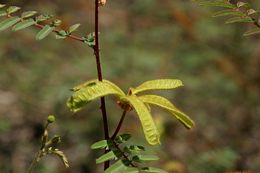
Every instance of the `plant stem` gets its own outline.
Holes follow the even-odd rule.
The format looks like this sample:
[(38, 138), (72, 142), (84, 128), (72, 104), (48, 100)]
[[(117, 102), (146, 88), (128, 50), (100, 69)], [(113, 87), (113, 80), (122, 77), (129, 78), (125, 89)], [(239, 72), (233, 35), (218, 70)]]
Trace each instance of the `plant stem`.
[[(101, 81), (103, 80), (102, 71), (101, 63), (100, 58), (99, 40), (99, 0), (95, 0), (95, 41), (94, 52), (96, 59), (96, 63), (98, 76), (98, 80)], [(109, 138), (109, 134), (108, 123), (106, 109), (105, 98), (103, 97), (101, 97), (101, 104), (100, 108), (102, 113), (103, 121), (103, 125), (104, 129), (105, 139), (108, 140)], [(109, 161), (106, 161), (104, 164), (104, 170), (108, 168), (109, 166)], [(107, 152), (107, 151), (108, 150), (104, 151)]]
[(118, 133), (119, 132), (124, 120), (125, 116), (127, 112), (125, 109), (123, 112), (120, 120), (114, 133), (111, 138), (113, 141), (115, 139)]
[(37, 161), (39, 158), (41, 154), (41, 150), (37, 152), (33, 160), (30, 165), (29, 170), (28, 168), (28, 173), (32, 173), (33, 169), (38, 161)]

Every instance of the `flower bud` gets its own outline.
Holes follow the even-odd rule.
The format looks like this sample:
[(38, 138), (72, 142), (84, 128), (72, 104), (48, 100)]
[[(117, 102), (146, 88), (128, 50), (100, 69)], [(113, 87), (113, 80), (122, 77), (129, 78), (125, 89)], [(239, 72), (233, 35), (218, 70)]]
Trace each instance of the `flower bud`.
[(47, 121), (48, 123), (52, 123), (55, 122), (55, 116), (53, 115), (49, 115)]

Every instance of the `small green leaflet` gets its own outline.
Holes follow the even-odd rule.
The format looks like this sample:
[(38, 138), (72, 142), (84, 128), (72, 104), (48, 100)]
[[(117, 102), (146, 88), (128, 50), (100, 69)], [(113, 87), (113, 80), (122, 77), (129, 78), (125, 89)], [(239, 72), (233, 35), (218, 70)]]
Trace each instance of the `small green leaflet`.
[(126, 96), (124, 99), (128, 100), (134, 108), (136, 112), (137, 113), (142, 125), (145, 136), (146, 139), (149, 144), (153, 145), (160, 144), (160, 136), (156, 126), (150, 113), (144, 103), (135, 95), (130, 95), (132, 96)]
[(241, 12), (233, 9), (227, 9), (229, 10), (224, 10), (216, 12), (213, 14), (213, 17), (227, 16), (231, 15), (238, 16), (242, 16), (245, 14)]
[(5, 21), (0, 22), (0, 31), (2, 31), (12, 26), (21, 20), (19, 17), (12, 17), (10, 18), (3, 20)]
[(253, 18), (247, 17), (234, 17), (229, 19), (224, 23), (228, 24), (240, 22), (247, 22), (245, 23), (250, 22), (248, 23), (252, 22), (251, 23), (255, 22), (251, 19)]
[(41, 40), (48, 36), (54, 29), (55, 28), (48, 25), (45, 25), (44, 28), (43, 28), (38, 32), (36, 36), (36, 40)]
[(108, 145), (108, 144), (107, 140), (102, 140), (100, 141), (99, 141), (91, 145), (91, 149), (102, 149), (107, 147)]
[(8, 10), (6, 10), (8, 14), (14, 13), (21, 9), (20, 7), (15, 6), (11, 6), (6, 9)]
[(21, 14), (21, 18), (24, 18), (22, 19), (27, 18), (34, 16), (34, 15), (38, 13), (35, 11), (26, 11), (28, 12), (24, 12)]
[(77, 30), (81, 24), (75, 24), (71, 26), (70, 25), (68, 32), (71, 33)]
[(237, 7), (236, 6), (226, 1), (221, 2), (217, 2), (205, 1), (199, 1), (199, 5), (204, 6), (210, 6), (221, 7), (233, 9)]
[(71, 111), (76, 112), (82, 109), (83, 107), (84, 106), (91, 101), (104, 96), (109, 95), (115, 95), (119, 97), (125, 96), (121, 89), (111, 82), (104, 80), (102, 82), (97, 80), (91, 80), (91, 82), (87, 82), (73, 89), (74, 92), (72, 96), (68, 99), (67, 104)]
[(114, 152), (115, 151), (110, 151), (104, 154), (98, 158), (97, 157), (96, 162), (97, 164), (102, 163), (108, 160), (112, 160), (117, 158), (117, 157)]
[(160, 79), (156, 80), (152, 80), (145, 82), (137, 87), (133, 89), (132, 88), (132, 93), (134, 94), (138, 94), (137, 93), (149, 90), (167, 89), (172, 89), (183, 86), (183, 85), (182, 81), (181, 81), (177, 79)]
[(22, 22), (18, 23), (14, 26), (12, 30), (14, 31), (18, 31), (19, 30), (24, 29), (33, 25), (36, 23), (33, 19), (29, 19), (27, 20), (23, 20)]
[(243, 35), (245, 36), (249, 36), (255, 34), (260, 34), (260, 29), (259, 28), (255, 28), (257, 29), (250, 30), (244, 33)]
[(138, 158), (143, 161), (154, 161), (159, 160), (159, 157), (154, 155), (139, 155)]
[(170, 101), (163, 97), (155, 95), (143, 95), (145, 96), (140, 96), (139, 98), (142, 102), (150, 104), (154, 104), (155, 105), (163, 108), (166, 109), (173, 115), (188, 129), (192, 128), (194, 126), (194, 122), (184, 113), (177, 109)]

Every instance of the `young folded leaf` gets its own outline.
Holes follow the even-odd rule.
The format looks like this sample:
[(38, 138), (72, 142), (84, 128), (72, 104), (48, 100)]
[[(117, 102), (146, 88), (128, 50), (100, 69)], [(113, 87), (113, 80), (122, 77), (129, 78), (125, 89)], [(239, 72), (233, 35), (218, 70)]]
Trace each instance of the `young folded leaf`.
[(86, 104), (95, 99), (108, 95), (115, 95), (119, 97), (122, 97), (126, 95), (114, 84), (108, 81), (101, 81), (93, 80), (93, 81), (85, 83), (85, 84), (75, 89), (73, 95), (68, 99), (67, 104), (71, 111), (76, 112), (82, 109)]
[(23, 29), (24, 29), (33, 25), (36, 23), (33, 19), (27, 19), (29, 20), (25, 20), (21, 22), (16, 24), (12, 29), (13, 31), (17, 31)]
[(11, 17), (4, 20), (5, 21), (0, 22), (0, 31), (2, 31), (12, 26), (21, 20), (19, 17)]
[(153, 145), (160, 144), (160, 136), (156, 126), (151, 115), (149, 111), (143, 102), (135, 95), (130, 95), (132, 96), (126, 96), (124, 99), (128, 100), (135, 110), (141, 122), (146, 139), (147, 140), (149, 144)]
[(140, 96), (139, 98), (142, 102), (150, 104), (154, 104), (155, 105), (163, 108), (166, 109), (180, 121), (185, 127), (189, 129), (193, 127), (194, 126), (194, 122), (184, 113), (177, 109), (170, 101), (163, 97), (155, 95), (143, 95), (145, 96)]
[(157, 80), (152, 80), (145, 82), (137, 87), (132, 89), (132, 93), (134, 94), (138, 94), (137, 93), (149, 90), (153, 90), (166, 89), (173, 89), (178, 87), (183, 86), (183, 85), (182, 81), (181, 81), (177, 79), (159, 79)]
[(45, 25), (44, 28), (39, 31), (36, 36), (36, 40), (41, 40), (48, 36), (54, 29), (55, 28), (48, 25)]

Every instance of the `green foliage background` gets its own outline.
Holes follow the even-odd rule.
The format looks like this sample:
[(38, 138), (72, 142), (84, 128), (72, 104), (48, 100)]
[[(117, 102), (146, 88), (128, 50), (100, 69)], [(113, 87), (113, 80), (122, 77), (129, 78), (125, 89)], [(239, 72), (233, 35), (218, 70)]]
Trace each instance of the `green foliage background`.
[[(200, 7), (191, 1), (175, 0), (167, 0), (163, 1), (155, 0), (113, 0), (102, 8), (101, 19), (101, 52), (105, 78), (115, 83), (126, 91), (128, 87), (138, 85), (144, 81), (159, 78), (180, 78), (184, 83), (185, 87), (171, 92), (161, 92), (196, 121), (196, 127), (191, 131), (187, 131), (167, 114), (161, 117), (162, 112), (158, 109), (153, 109), (158, 126), (162, 134), (162, 145), (155, 149), (159, 154), (161, 159), (157, 166), (169, 171), (179, 173), (217, 173), (233, 170), (245, 170), (260, 171), (260, 107), (259, 103), (260, 95), (260, 45), (259, 36), (243, 37), (242, 34), (251, 26), (244, 24), (225, 25), (222, 18), (211, 18), (212, 9)], [(63, 173), (99, 172), (102, 168), (95, 165), (95, 159), (99, 153), (95, 153), (90, 150), (90, 145), (103, 137), (102, 130), (101, 117), (98, 107), (99, 102), (91, 103), (87, 108), (73, 116), (66, 107), (65, 102), (70, 94), (69, 88), (90, 79), (96, 78), (95, 62), (92, 50), (85, 45), (71, 40), (62, 41), (50, 36), (45, 40), (38, 42), (34, 40), (35, 28), (15, 33), (8, 31), (0, 33), (0, 173), (24, 172), (40, 144), (39, 140), (42, 130), (42, 125), (48, 114), (57, 114), (57, 123), (52, 128), (52, 132), (62, 134), (63, 142), (60, 146), (68, 157), (72, 168), (67, 171), (57, 159), (49, 157), (44, 159), (36, 172)], [(86, 35), (93, 31), (93, 1), (78, 0), (74, 2), (66, 0), (38, 1), (22, 1), (14, 0), (11, 4), (7, 1), (0, 2), (12, 5), (19, 5), (25, 9), (52, 13), (64, 21), (63, 28), (75, 23), (82, 23), (79, 34)], [(135, 134), (134, 141), (146, 144), (136, 115), (135, 114), (128, 114), (122, 131)], [(108, 98), (108, 108), (110, 123), (116, 125), (122, 111), (114, 104), (113, 98)], [(260, 5), (258, 1), (251, 1), (259, 9)]]

